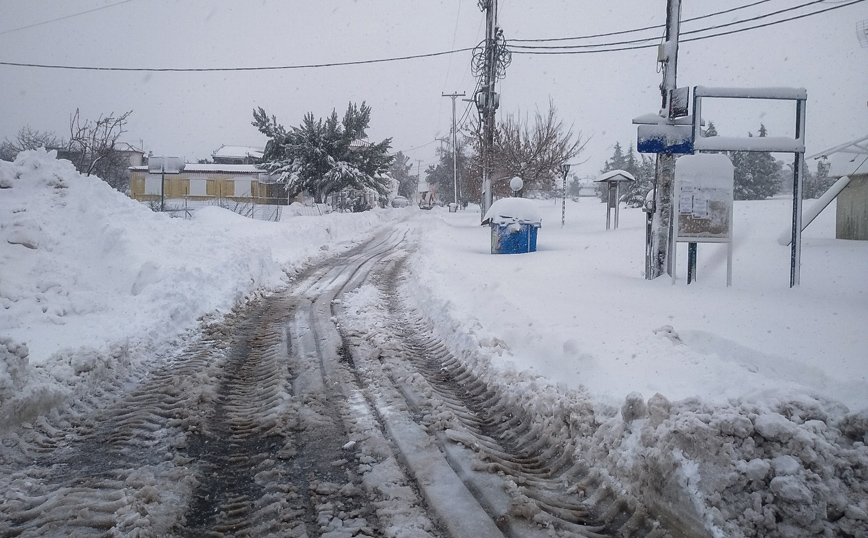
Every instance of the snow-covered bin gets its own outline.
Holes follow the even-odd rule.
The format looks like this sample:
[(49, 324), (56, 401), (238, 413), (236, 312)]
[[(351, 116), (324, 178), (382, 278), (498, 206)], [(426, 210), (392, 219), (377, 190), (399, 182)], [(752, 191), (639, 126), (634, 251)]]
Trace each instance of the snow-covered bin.
[(504, 198), (494, 202), (484, 217), (482, 224), (491, 226), (491, 254), (509, 254), (535, 252), (536, 248), (538, 230), (541, 226), (541, 218), (538, 210), (533, 201), (521, 198)]

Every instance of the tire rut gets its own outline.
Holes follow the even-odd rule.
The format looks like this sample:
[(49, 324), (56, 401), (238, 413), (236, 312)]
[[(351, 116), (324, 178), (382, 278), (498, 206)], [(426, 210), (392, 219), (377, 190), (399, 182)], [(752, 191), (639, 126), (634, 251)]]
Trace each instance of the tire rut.
[(453, 356), (444, 343), (434, 336), (433, 326), (420, 314), (407, 307), (400, 291), (404, 260), (379, 267), (371, 280), (379, 290), (379, 315), (388, 321), (374, 331), (354, 323), (352, 313), (346, 312), (345, 331), (349, 349), (360, 357), (373, 356), (404, 401), (409, 412), (434, 438), (456, 472), (506, 536), (532, 536), (553, 529), (566, 536), (648, 538), (705, 536), (705, 532), (690, 521), (682, 521), (668, 512), (649, 507), (622, 491), (604, 474), (574, 454), (578, 446), (567, 413), (542, 416), (518, 405), (496, 384), (487, 383), (462, 361)]

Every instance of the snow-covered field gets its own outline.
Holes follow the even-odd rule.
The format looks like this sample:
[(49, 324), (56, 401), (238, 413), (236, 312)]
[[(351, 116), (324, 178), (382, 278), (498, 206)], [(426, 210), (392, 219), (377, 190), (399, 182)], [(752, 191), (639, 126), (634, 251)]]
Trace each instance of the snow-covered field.
[(229, 311), (243, 297), (285, 284), (289, 275), (307, 262), (355, 245), (379, 228), (410, 217), (423, 235), (406, 287), (454, 351), (501, 384), (514, 386), (517, 398), (542, 410), (561, 401), (588, 409), (590, 428), (582, 449), (612, 477), (636, 487), (678, 488), (694, 503), (714, 536), (810, 536), (839, 531), (854, 536), (868, 534), (868, 336), (863, 323), (868, 317), (868, 243), (835, 240), (833, 207), (821, 215), (804, 233), (801, 286), (789, 290), (789, 249), (776, 242), (790, 220), (790, 201), (736, 202), (733, 287), (725, 287), (726, 255), (721, 246), (699, 245), (698, 282), (687, 286), (683, 266), (674, 287), (669, 278), (643, 279), (644, 213), (622, 209), (619, 230), (605, 231), (605, 207), (594, 198), (567, 203), (565, 227), (560, 227), (561, 201), (538, 201), (543, 220), (536, 254), (491, 256), (488, 229), (479, 225), (479, 212), (418, 211), (415, 207), (316, 217), (286, 217), (279, 223), (252, 221), (218, 208), (199, 209), (191, 220), (170, 219), (120, 195), (98, 179), (79, 176), (68, 163), (39, 150), (22, 154), (15, 163), (0, 164), (0, 433), (53, 407), (64, 407), (104, 383), (167, 357), (204, 316)]

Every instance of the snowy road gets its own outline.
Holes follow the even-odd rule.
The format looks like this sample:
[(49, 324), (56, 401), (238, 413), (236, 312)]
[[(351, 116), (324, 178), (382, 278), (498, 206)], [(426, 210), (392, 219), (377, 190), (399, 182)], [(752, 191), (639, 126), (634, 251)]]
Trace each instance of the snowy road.
[(560, 416), (541, 417), (476, 376), (433, 335), (429, 321), (402, 300), (404, 261), (418, 240), (411, 226), (398, 225), (366, 244), (299, 275), (286, 291), (249, 302), (222, 320), (203, 324), (202, 334), (166, 366), (135, 379), (128, 379), (85, 402), (41, 419), (4, 438), (0, 458), (0, 536), (472, 536), (476, 537), (593, 536), (653, 537), (704, 536), (701, 524), (689, 509), (676, 503), (650, 505), (625, 493), (602, 472), (575, 458), (574, 429)]

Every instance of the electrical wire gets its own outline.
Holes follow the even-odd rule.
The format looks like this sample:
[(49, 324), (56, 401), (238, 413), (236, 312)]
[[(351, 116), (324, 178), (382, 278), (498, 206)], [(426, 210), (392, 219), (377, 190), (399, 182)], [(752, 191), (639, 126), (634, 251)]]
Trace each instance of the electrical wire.
[[(845, 3), (839, 4), (827, 8), (766, 23), (727, 31), (714, 34), (700, 36), (687, 39), (679, 39), (679, 43), (691, 42), (729, 35), (771, 26), (817, 15), (830, 11), (864, 2), (865, 0), (852, 0)], [(565, 55), (588, 54), (626, 51), (657, 47), (657, 44), (653, 44), (638, 45), (621, 47), (590, 50), (532, 50), (534, 51), (515, 50), (513, 54), (528, 55)], [(692, 33), (701, 32), (698, 29)]]
[(39, 26), (72, 18), (98, 11), (124, 4), (134, 1), (135, 0), (124, 0), (115, 3), (68, 15), (45, 21), (7, 30), (0, 32), (0, 35), (3, 35)]
[[(510, 42), (549, 42), (590, 39), (602, 37), (607, 37), (657, 29), (665, 28), (665, 24), (654, 25), (626, 30), (605, 33), (571, 37), (531, 39), (511, 39)], [(750, 4), (691, 18), (680, 21), (686, 23), (729, 13), (754, 6), (771, 1), (772, 0), (760, 0)]]
[(472, 51), (474, 47), (430, 53), (378, 59), (310, 64), (305, 64), (278, 66), (239, 67), (211, 68), (154, 68), (120, 67), (77, 66), (11, 62), (0, 61), (0, 65), (50, 69), (96, 71), (143, 72), (233, 72), (267, 71), (302, 69), (336, 67), (382, 63), (418, 59), (434, 57)]
[[(366, 60), (277, 66), (196, 68), (156, 68), (84, 66), (44, 64), (0, 61), (0, 65), (19, 67), (66, 70), (127, 72), (243, 72), (306, 69), (338, 67), (393, 62), (428, 58), (473, 51), (475, 46), (432, 53)], [(593, 45), (584, 45), (555, 47), (535, 47), (543, 50), (514, 50), (514, 54), (535, 55), (570, 55), (626, 51), (657, 47), (655, 43), (628, 46), (620, 46), (629, 42), (620, 43), (616, 42)], [(683, 43), (696, 41), (758, 29), (809, 17), (864, 2), (865, 0), (852, 0), (812, 12), (744, 28), (735, 29), (724, 32), (680, 40)], [(737, 24), (741, 24), (768, 17), (773, 14), (767, 14), (736, 22), (683, 33), (682, 35), (694, 34)], [(778, 14), (821, 2), (826, 0), (815, 0), (806, 4), (774, 12)], [(658, 40), (658, 36), (638, 41)], [(591, 50), (565, 50), (579, 47)], [(99, 9), (110, 7), (119, 4), (113, 4)], [(519, 48), (513, 44), (511, 48)], [(547, 50), (553, 48), (559, 50)]]
[[(717, 25), (690, 31), (680, 32), (681, 36), (695, 34), (759, 20), (784, 13), (797, 10), (812, 5), (824, 2), (826, 0), (812, 0), (812, 1), (799, 5), (737, 21)], [(559, 50), (591, 48), (606, 46), (614, 46), (646, 42), (658, 37), (649, 37), (630, 40), (611, 42), (599, 44), (577, 45), (544, 46), (524, 45), (513, 45), (513, 48), (520, 49), (561, 49)]]

